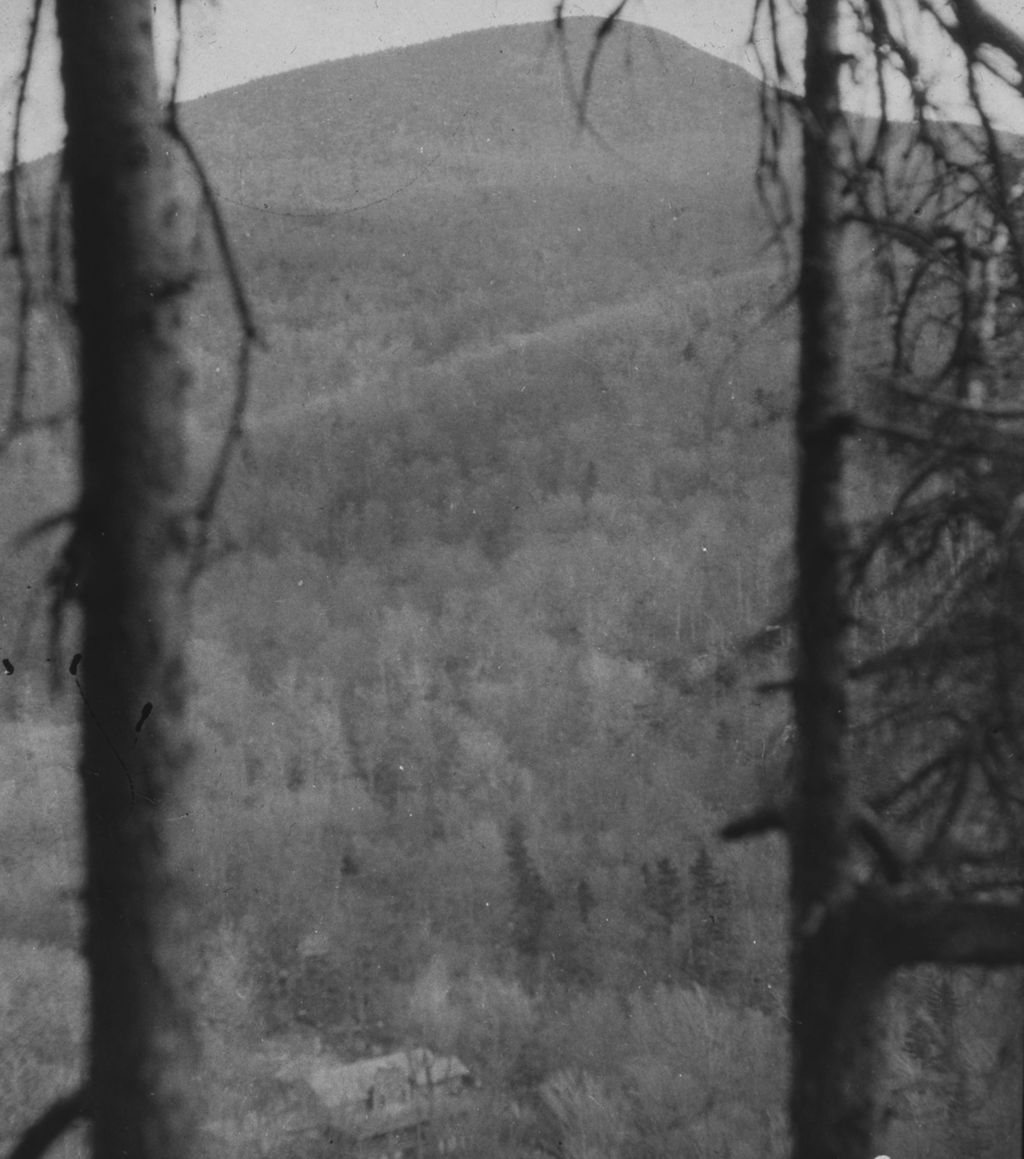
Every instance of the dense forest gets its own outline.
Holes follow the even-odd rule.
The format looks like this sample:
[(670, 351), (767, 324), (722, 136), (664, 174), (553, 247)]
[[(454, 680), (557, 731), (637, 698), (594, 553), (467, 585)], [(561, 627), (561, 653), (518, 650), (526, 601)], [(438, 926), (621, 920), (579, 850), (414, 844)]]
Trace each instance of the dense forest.
[[(315, 1153), (310, 1137), (282, 1130), (304, 1106), (281, 1062), (328, 1055), (346, 1061), (419, 1045), (463, 1060), (478, 1082), (466, 1154), (778, 1156), (786, 1150), (785, 865), (776, 841), (727, 847), (717, 837), (727, 818), (779, 789), (790, 759), (787, 702), (772, 689), (787, 661), (792, 511), (791, 387), (796, 350), (788, 271), (759, 205), (752, 176), (758, 141), (758, 85), (745, 74), (664, 35), (630, 28), (601, 59), (590, 114), (600, 137), (579, 132), (547, 29), (491, 31), (291, 73), (204, 98), (181, 110), (210, 167), (267, 346), (255, 360), (244, 442), (217, 509), (209, 559), (197, 585), (191, 677), (203, 796), (186, 817), (205, 956), (196, 965), (203, 1001), (212, 1136), (225, 1155)], [(2, 556), (5, 773), (1, 789), (0, 1121), (6, 1130), (72, 1084), (83, 1034), (72, 718), (77, 709), (68, 627), (50, 622), (43, 580), (58, 561), (46, 533), (23, 534), (71, 502), (73, 432), (67, 423), (24, 437), (6, 450)], [(1007, 1155), (1016, 1113), (1008, 980), (925, 971), (903, 981), (890, 1018), (890, 1144), (898, 1156)], [(208, 228), (196, 228), (208, 273), (195, 304), (198, 381), (190, 413), (197, 494), (213, 459), (232, 401), (234, 320)], [(32, 398), (41, 411), (68, 405), (73, 367), (52, 302), (33, 314)], [(856, 267), (855, 342), (869, 361), (874, 303), (869, 275)], [(16, 360), (16, 295), (7, 276), (0, 285), (0, 364)], [(854, 458), (855, 502), (874, 507), (891, 481)], [(50, 164), (35, 171), (37, 257), (44, 264)], [(569, 49), (580, 52), (594, 28), (574, 23)]]

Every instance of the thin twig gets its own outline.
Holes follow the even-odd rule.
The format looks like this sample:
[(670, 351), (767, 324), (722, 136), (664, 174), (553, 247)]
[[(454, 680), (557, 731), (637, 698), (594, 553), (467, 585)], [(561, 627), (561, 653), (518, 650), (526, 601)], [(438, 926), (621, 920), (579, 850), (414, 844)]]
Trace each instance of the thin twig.
[(40, 24), (43, 0), (33, 0), (22, 65), (18, 79), (9, 169), (7, 176), (8, 223), (8, 254), (17, 264), (19, 285), (15, 366), (11, 386), (11, 397), (5, 431), (0, 439), (0, 451), (24, 430), (24, 413), (29, 373), (30, 329), (33, 289), (25, 240), (21, 204), (22, 161), (20, 153), (24, 111)]
[(244, 418), (249, 398), (252, 351), (255, 346), (265, 347), (265, 341), (260, 331), (247, 293), (217, 194), (207, 171), (194, 146), (180, 124), (177, 100), (182, 62), (182, 0), (175, 0), (176, 40), (171, 90), (165, 118), (166, 130), (181, 150), (199, 186), (202, 205), (209, 215), (221, 264), (227, 277), (234, 311), (240, 331), (232, 406), (228, 425), (206, 487), (196, 508), (192, 559), (187, 576), (187, 584), (194, 582), (205, 563), (212, 518), (236, 449), (244, 437)]
[(22, 163), (20, 153), (24, 111), (40, 24), (43, 0), (34, 0), (30, 17), (21, 70), (18, 77), (9, 169), (7, 176), (7, 190), (9, 206), (8, 238), (8, 255), (16, 258), (23, 258), (25, 253), (20, 206), (20, 183)]
[[(632, 168), (636, 168), (636, 161), (626, 156), (612, 145), (589, 117), (587, 108), (593, 70), (603, 42), (618, 19), (618, 14), (629, 0), (624, 0), (617, 7), (615, 12), (606, 17), (595, 34), (595, 39), (587, 58), (582, 89), (577, 91), (565, 33), (565, 23), (562, 13), (562, 4), (557, 5), (553, 27), (558, 47), (563, 83), (569, 101), (575, 112), (579, 132), (588, 136), (608, 156)], [(602, 31), (608, 25), (607, 31)]]
[(218, 250), (229, 284), (234, 310), (244, 337), (252, 344), (261, 346), (265, 345), (246, 292), (238, 264), (216, 193), (204, 166), (190, 140), (181, 127), (176, 116), (168, 120), (167, 130), (181, 149), (199, 184), (203, 204), (210, 215)]
[(1024, 408), (1007, 406), (987, 405), (913, 389), (895, 384), (891, 389), (903, 398), (935, 408), (999, 422), (1024, 420)]
[(593, 43), (587, 59), (582, 80), (579, 107), (579, 116), (581, 125), (586, 119), (586, 109), (591, 91), (594, 72), (605, 41), (614, 29), (629, 0), (619, 0), (615, 7), (602, 21), (595, 33)]

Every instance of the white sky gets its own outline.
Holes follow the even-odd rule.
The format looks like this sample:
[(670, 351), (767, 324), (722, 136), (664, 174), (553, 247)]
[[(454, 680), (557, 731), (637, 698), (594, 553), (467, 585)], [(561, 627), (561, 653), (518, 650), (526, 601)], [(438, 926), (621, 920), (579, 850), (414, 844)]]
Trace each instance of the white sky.
[[(478, 28), (551, 19), (554, 0), (185, 0), (186, 40), (181, 94), (185, 99), (254, 78), (323, 61), (436, 38)], [(750, 0), (630, 0), (628, 18), (670, 31), (699, 47), (736, 61), (741, 57), (748, 29)], [(57, 51), (51, 18), (41, 36), (24, 129), (23, 156), (32, 157), (56, 148), (62, 138)], [(32, 0), (0, 0), (0, 158), (7, 158), (20, 56)], [(156, 0), (158, 34), (166, 50), (170, 44), (172, 4), (167, 0)], [(610, 0), (569, 0), (567, 15), (605, 14)]]
[[(317, 62), (426, 40), (476, 28), (550, 19), (554, 0), (185, 0), (187, 28), (182, 94), (185, 99), (257, 77)], [(631, 0), (626, 11), (627, 18), (669, 31), (697, 47), (753, 69), (755, 65), (746, 43), (753, 0)], [(22, 152), (26, 159), (57, 148), (62, 134), (57, 50), (52, 21), (48, 16), (42, 31), (24, 127)], [(18, 71), (31, 0), (0, 0), (0, 169), (6, 167)], [(985, 0), (989, 8), (1024, 33), (1024, 0)], [(160, 43), (166, 60), (171, 42), (171, 0), (154, 0)], [(571, 0), (566, 6), (567, 15), (605, 14), (611, 0)], [(1024, 131), (1024, 118), (1006, 116), (1007, 123)], [(932, 59), (933, 66), (941, 71), (942, 59)]]

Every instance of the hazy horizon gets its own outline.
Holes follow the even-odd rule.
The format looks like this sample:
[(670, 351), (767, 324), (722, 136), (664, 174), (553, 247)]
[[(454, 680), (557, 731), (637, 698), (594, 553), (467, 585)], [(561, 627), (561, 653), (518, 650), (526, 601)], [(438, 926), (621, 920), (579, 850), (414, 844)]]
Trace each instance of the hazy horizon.
[[(185, 6), (186, 36), (180, 94), (185, 101), (262, 77), (311, 65), (439, 39), (462, 32), (549, 20), (554, 8), (552, 0), (495, 0), (467, 6), (462, 0), (429, 0), (413, 7), (396, 0), (383, 0), (369, 7), (342, 0), (296, 0), (285, 13), (269, 0), (195, 0)], [(627, 8), (628, 20), (674, 34), (695, 47), (754, 70), (753, 55), (745, 51), (749, 22), (750, 0), (725, 0), (710, 11), (694, 0), (636, 0)], [(45, 9), (23, 123), (21, 157), (26, 160), (58, 149), (62, 132), (58, 51), (51, 12)], [(7, 160), (18, 78), (30, 4), (29, 0), (12, 0), (0, 13), (0, 131)], [(155, 6), (158, 54), (166, 82), (173, 43), (173, 6), (163, 0)], [(565, 8), (569, 16), (601, 15), (608, 9), (607, 0), (578, 0)]]
[[(463, 32), (550, 20), (554, 7), (553, 0), (496, 0), (468, 5), (462, 0), (427, 0), (413, 7), (400, 0), (378, 0), (371, 7), (348, 0), (296, 0), (284, 11), (270, 0), (193, 0), (184, 6), (186, 37), (179, 94), (186, 100), (262, 77), (322, 62), (430, 41)], [(623, 18), (678, 37), (691, 45), (757, 74), (757, 58), (748, 40), (753, 0), (720, 0), (712, 9), (696, 0), (631, 0)], [(27, 160), (58, 149), (63, 131), (58, 49), (52, 12), (45, 6), (22, 126), (21, 157)], [(4, 163), (9, 156), (16, 94), (31, 0), (10, 0), (0, 11), (0, 130)], [(940, 44), (927, 28), (918, 28), (921, 59), (940, 83), (951, 117), (962, 113), (951, 93), (958, 78)], [(165, 84), (173, 53), (173, 4), (167, 0), (154, 3), (158, 55)], [(1024, 4), (1019, 0), (986, 0), (986, 8), (1024, 33)], [(610, 0), (575, 0), (564, 9), (569, 17), (606, 14)], [(1020, 114), (1003, 98), (995, 98), (992, 109), (1005, 128), (1023, 132)], [(864, 106), (860, 96), (852, 103)]]

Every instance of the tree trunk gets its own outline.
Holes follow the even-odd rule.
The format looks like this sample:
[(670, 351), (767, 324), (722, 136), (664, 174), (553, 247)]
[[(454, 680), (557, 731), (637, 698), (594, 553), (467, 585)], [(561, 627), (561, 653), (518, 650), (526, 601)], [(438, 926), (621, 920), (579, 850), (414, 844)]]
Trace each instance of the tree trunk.
[(791, 1091), (791, 1119), (795, 1159), (850, 1159), (875, 1155), (874, 1142), (880, 1125), (877, 1101), (878, 1079), (884, 1064), (885, 1024), (885, 999), (891, 964), (883, 960), (874, 929), (861, 920), (857, 906), (837, 909), (811, 934), (805, 932), (794, 942), (791, 1007), (793, 1047), (793, 1077)]
[(186, 553), (184, 406), (191, 375), (183, 350), (183, 300), (192, 279), (158, 93), (149, 0), (57, 0), (65, 97), (67, 173), (71, 195), (81, 377), (80, 414), (81, 497), (70, 557), (83, 613), (83, 659), (77, 677), (81, 694), (81, 777), (86, 845), (86, 958), (90, 981), (90, 1041), (88, 1067), (94, 1155), (103, 1159), (184, 1159), (198, 1153), (197, 1056), (189, 979), (194, 960), (184, 866), (176, 863), (174, 838), (185, 814), (184, 781), (192, 756), (185, 723)]
[(847, 620), (845, 570), (847, 529), (843, 509), (843, 442), (848, 422), (843, 403), (844, 307), (841, 294), (840, 249), (841, 180), (837, 160), (841, 131), (838, 0), (808, 0), (806, 22), (803, 220), (798, 298), (802, 325), (797, 422), (798, 455), (797, 554), (797, 652), (793, 699), (797, 730), (796, 779), (790, 828), (792, 941), (791, 986), (793, 1065), (791, 1104), (795, 1159), (865, 1159), (875, 1124), (874, 1093), (884, 970), (873, 958), (869, 937), (852, 901), (853, 805), (845, 748)]

